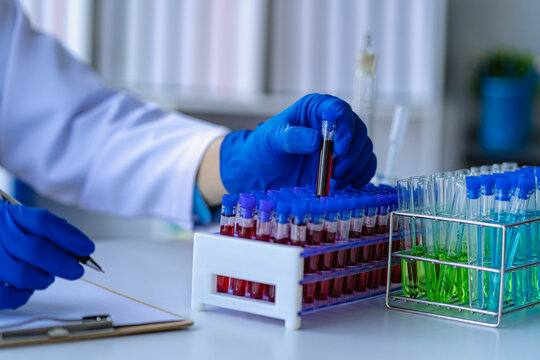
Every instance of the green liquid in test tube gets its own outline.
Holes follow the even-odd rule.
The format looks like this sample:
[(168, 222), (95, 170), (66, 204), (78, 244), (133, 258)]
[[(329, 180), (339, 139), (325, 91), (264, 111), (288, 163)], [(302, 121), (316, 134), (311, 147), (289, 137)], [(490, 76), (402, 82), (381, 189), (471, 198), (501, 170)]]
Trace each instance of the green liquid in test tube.
[[(411, 227), (413, 250), (414, 255), (421, 257), (424, 257), (424, 235), (422, 232), (422, 219), (411, 219)], [(409, 179), (410, 194), (410, 204), (412, 212), (419, 213), (421, 214), (423, 210), (420, 205), (421, 190), (419, 185), (423, 178), (419, 176), (414, 176)], [(423, 261), (415, 261), (418, 281), (418, 296), (421, 297), (425, 295), (426, 287), (425, 270)]]
[[(439, 255), (437, 236), (437, 224), (434, 220), (422, 219), (422, 228), (421, 232), (423, 237), (423, 243), (424, 247), (423, 252), (425, 258), (438, 259)], [(419, 203), (420, 207), (419, 211), (427, 215), (436, 215), (435, 208), (435, 196), (434, 185), (432, 181), (425, 178), (419, 183)], [(437, 285), (438, 271), (438, 265), (427, 261), (423, 262), (425, 278), (425, 285), (427, 298), (431, 301), (438, 301)]]
[[(458, 262), (464, 262), (460, 257), (463, 257), (461, 250), (465, 227), (463, 223), (450, 222), (447, 229), (446, 244), (446, 252), (442, 257), (443, 261)], [(456, 293), (456, 289), (460, 287), (455, 285), (457, 270), (454, 266), (445, 265), (441, 265), (438, 283), (439, 301), (447, 303)], [(451, 213), (453, 218), (464, 218), (465, 212), (465, 199), (466, 193), (464, 177), (458, 177), (454, 194), (454, 198), (452, 204), (452, 211)], [(468, 261), (465, 256), (465, 262)]]

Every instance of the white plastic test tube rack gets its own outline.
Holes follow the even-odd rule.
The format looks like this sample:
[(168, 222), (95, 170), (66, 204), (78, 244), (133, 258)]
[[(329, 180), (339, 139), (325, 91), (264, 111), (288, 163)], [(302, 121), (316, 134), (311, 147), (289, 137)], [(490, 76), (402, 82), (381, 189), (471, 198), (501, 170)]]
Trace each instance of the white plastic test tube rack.
[[(285, 320), (285, 327), (291, 329), (300, 329), (301, 319), (298, 312), (302, 304), (302, 287), (299, 282), (303, 277), (303, 260), (299, 254), (304, 250), (300, 247), (283, 245), (258, 241), (253, 241), (214, 234), (195, 233), (194, 242), (192, 286), (192, 309), (202, 311), (205, 304), (213, 305), (262, 315)], [(226, 294), (216, 292), (216, 277), (219, 273), (231, 277), (268, 284), (274, 284), (276, 288), (275, 303)]]
[[(323, 305), (302, 307), (302, 284), (306, 281), (304, 277), (304, 258), (302, 254), (306, 249), (299, 247), (244, 239), (216, 234), (195, 233), (194, 244), (192, 290), (192, 310), (203, 311), (206, 305), (212, 305), (284, 320), (286, 328), (295, 330), (301, 328), (301, 314), (343, 305), (367, 299), (376, 296), (383, 296), (386, 288), (373, 289), (340, 298), (331, 299)], [(252, 299), (246, 296), (235, 296), (231, 294), (217, 292), (217, 275), (225, 276), (275, 286), (275, 302)], [(386, 259), (378, 263), (370, 263), (355, 269), (343, 269), (340, 274), (322, 275), (318, 277), (332, 278), (379, 269), (386, 267)], [(352, 248), (380, 243), (388, 240), (388, 236), (377, 238), (364, 238), (353, 243), (337, 244), (327, 248), (331, 251), (339, 247)]]

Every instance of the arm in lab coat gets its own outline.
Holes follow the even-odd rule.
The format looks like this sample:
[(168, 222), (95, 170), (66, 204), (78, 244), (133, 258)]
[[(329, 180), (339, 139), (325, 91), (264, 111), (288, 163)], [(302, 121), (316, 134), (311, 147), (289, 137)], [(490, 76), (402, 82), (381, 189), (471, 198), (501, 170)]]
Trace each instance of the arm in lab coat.
[(192, 204), (195, 181), (200, 162), (208, 147), (226, 133), (228, 129), (177, 113), (166, 114), (156, 105), (140, 101), (126, 93), (108, 88), (90, 68), (76, 60), (52, 38), (34, 31), (29, 24), (17, 2), (10, 0), (0, 0), (0, 164), (15, 175), (31, 185), (40, 193), (67, 204), (75, 204), (87, 209), (124, 216), (157, 216), (187, 227), (192, 225)]

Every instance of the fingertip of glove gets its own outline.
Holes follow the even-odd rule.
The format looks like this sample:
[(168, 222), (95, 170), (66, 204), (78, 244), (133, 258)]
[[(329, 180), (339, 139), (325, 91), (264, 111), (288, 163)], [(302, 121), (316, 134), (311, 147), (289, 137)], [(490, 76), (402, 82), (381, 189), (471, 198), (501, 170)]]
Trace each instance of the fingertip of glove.
[(16, 309), (20, 307), (26, 303), (29, 299), (33, 292), (32, 290), (21, 289), (17, 289), (12, 287), (0, 284), (0, 309)]
[(70, 269), (71, 270), (65, 273), (62, 277), (68, 280), (76, 280), (80, 278), (84, 275), (84, 269), (82, 265), (78, 263)]

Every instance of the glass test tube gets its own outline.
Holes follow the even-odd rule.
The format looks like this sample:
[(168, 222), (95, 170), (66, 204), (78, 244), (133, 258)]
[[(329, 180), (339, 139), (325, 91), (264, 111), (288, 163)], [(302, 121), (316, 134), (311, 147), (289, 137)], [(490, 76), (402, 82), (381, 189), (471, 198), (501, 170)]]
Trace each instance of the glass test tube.
[[(510, 194), (511, 182), (509, 178), (505, 177), (496, 177), (495, 193), (493, 217), (491, 220), (497, 223), (507, 223), (510, 209)], [(491, 311), (498, 311), (499, 304), (500, 274), (492, 273), (489, 286), (490, 292), (488, 299), (488, 309)], [(491, 247), (492, 251), (492, 260), (493, 268), (500, 269), (502, 258), (502, 229), (494, 229), (494, 234)]]
[[(375, 229), (375, 234), (382, 237), (386, 236), (388, 232), (388, 225), (391, 200), (392, 199), (391, 194), (387, 193), (388, 194), (383, 194), (380, 201), (378, 199), (377, 214)], [(382, 243), (378, 244), (380, 249), (381, 254), (380, 256), (382, 260), (388, 260), (388, 250), (389, 242), (385, 241)], [(384, 268), (379, 270), (378, 269), (379, 276), (379, 280), (378, 282), (380, 286), (386, 286), (387, 282), (387, 275), (388, 269)]]
[[(426, 180), (420, 176), (414, 176), (409, 179), (409, 184), (410, 190), (409, 194), (410, 198), (410, 205), (412, 212), (418, 213), (422, 213), (423, 209), (420, 205), (420, 198), (421, 194), (420, 189), (420, 182)], [(411, 219), (412, 251), (415, 256), (423, 256), (423, 241), (424, 243), (423, 235), (421, 231), (422, 225), (421, 219)], [(419, 261), (415, 261), (418, 283), (418, 295), (422, 297), (425, 293), (425, 275), (423, 262)]]
[[(402, 278), (401, 265), (397, 263), (397, 265), (392, 266), (391, 275), (391, 283), (400, 283)], [(390, 211), (393, 212), (398, 210), (398, 204), (397, 191), (392, 192), (392, 202), (391, 206)], [(395, 234), (399, 234), (402, 231), (399, 226), (399, 220), (397, 216), (393, 216), (393, 225), (389, 222), (389, 226), (393, 226), (393, 230)], [(392, 248), (392, 252), (400, 251), (403, 250), (403, 240), (393, 241)], [(388, 220), (390, 221), (390, 215)]]
[[(266, 199), (259, 200), (258, 212), (255, 235), (255, 239), (260, 241), (269, 242), (271, 237), (272, 229), (272, 218), (273, 204), (272, 200)], [(256, 282), (248, 282), (248, 291), (251, 298), (258, 299), (262, 299), (265, 292), (265, 284), (260, 283)]]
[[(306, 241), (307, 247), (316, 246), (320, 245), (323, 234), (324, 203), (319, 200), (320, 199), (310, 200), (309, 207), (310, 215), (307, 227), (307, 234)], [(321, 256), (319, 255), (316, 255), (305, 258), (304, 262), (304, 273), (315, 273), (318, 271), (319, 263)], [(306, 303), (313, 303), (317, 286), (317, 282), (303, 285), (303, 301)]]
[[(446, 252), (443, 257), (445, 261), (460, 262), (468, 262), (468, 255), (462, 251), (464, 229), (464, 224), (452, 222), (448, 225), (446, 237)], [(464, 295), (460, 286), (456, 287), (456, 279), (459, 272), (454, 266), (441, 265), (438, 283), (438, 290), (439, 300), (443, 302), (448, 302), (453, 295)], [(456, 181), (456, 187), (452, 204), (452, 209), (451, 213), (453, 218), (459, 218), (461, 219), (465, 217), (465, 208), (466, 190), (464, 177), (459, 177)], [(465, 278), (468, 288), (468, 274)], [(468, 292), (464, 302), (468, 301)], [(459, 258), (464, 254), (464, 259)]]
[[(477, 176), (470, 176), (466, 178), (467, 197), (466, 202), (466, 219), (480, 221), (482, 214), (481, 206), (482, 202), (481, 195), (481, 178)], [(467, 225), (468, 257), (468, 264), (479, 266), (484, 266), (483, 259), (484, 250), (483, 247), (481, 227), (476, 225)], [(483, 275), (481, 271), (469, 269), (469, 302), (470, 306), (479, 309), (483, 309), (485, 304), (484, 293)]]
[[(439, 250), (437, 230), (437, 224), (433, 220), (423, 219), (421, 222), (421, 231), (423, 238), (423, 253), (425, 257), (433, 259), (439, 259)], [(424, 179), (419, 183), (419, 209), (423, 214), (432, 215), (436, 215), (435, 194), (435, 189), (433, 181)], [(437, 276), (439, 268), (438, 265), (428, 262), (423, 262), (426, 286), (426, 294), (429, 301), (438, 301), (437, 292)]]
[[(332, 198), (327, 198), (325, 205), (325, 217), (323, 227), (323, 235), (321, 239), (321, 244), (331, 244), (335, 242), (337, 234), (337, 220), (339, 209), (339, 204), (337, 200)], [(328, 280), (324, 280), (316, 284), (317, 285), (315, 298), (319, 300), (326, 300), (328, 296), (330, 281)], [(327, 252), (321, 255), (319, 267), (319, 271), (330, 271), (332, 267), (333, 252)]]
[[(240, 199), (239, 209), (238, 211), (239, 215), (237, 218), (237, 225), (238, 237), (248, 239), (252, 239), (254, 234), (254, 218), (255, 198), (251, 195), (245, 196)], [(233, 295), (240, 296), (245, 296), (246, 292), (247, 281), (242, 279), (231, 278), (231, 284), (233, 292)]]
[[(290, 228), (289, 219), (291, 211), (291, 203), (287, 201), (279, 201), (275, 208), (275, 214), (272, 241), (279, 244), (288, 244), (290, 241)], [(266, 287), (266, 290), (269, 301), (274, 302), (275, 300), (275, 292), (276, 290), (274, 285), (270, 285)]]
[[(352, 207), (352, 202), (348, 199), (344, 198), (338, 200), (340, 209), (337, 221), (337, 242), (345, 242), (348, 240)], [(333, 262), (332, 267), (335, 269), (344, 269), (348, 256), (350, 259), (350, 250), (339, 250), (333, 253)], [(344, 277), (338, 277), (330, 281), (330, 296), (335, 297), (341, 297), (342, 292)]]
[[(367, 195), (364, 202), (365, 206), (364, 212), (362, 232), (362, 237), (373, 237), (375, 234), (375, 227), (377, 207), (377, 196), (371, 195)], [(356, 288), (355, 286), (356, 291), (366, 291), (369, 283), (369, 279), (373, 277), (373, 271), (360, 273), (357, 279)], [(374, 260), (374, 256), (376, 245), (363, 246), (362, 254), (359, 260), (362, 263), (368, 263)]]
[[(237, 201), (235, 196), (230, 194), (224, 194), (222, 198), (222, 203), (220, 223), (220, 234), (228, 236), (234, 236), (235, 223), (236, 215), (236, 207)], [(225, 276), (217, 275), (217, 281), (216, 288), (217, 292), (226, 293), (228, 292), (229, 284), (229, 277)]]
[(322, 117), (322, 129), (323, 141), (320, 153), (317, 179), (316, 192), (317, 197), (328, 196), (329, 192), (331, 173), (332, 169), (333, 157), (334, 139), (336, 131), (336, 126), (335, 113), (329, 109), (324, 109)]
[[(365, 206), (363, 197), (360, 196), (356, 196), (351, 199), (353, 208), (351, 214), (351, 218), (349, 232), (349, 241), (358, 242), (362, 235), (362, 231), (364, 208)], [(343, 293), (348, 294), (352, 294), (354, 291), (360, 274), (346, 276), (343, 286)], [(363, 250), (363, 247), (357, 247), (350, 250), (350, 254), (347, 260), (346, 266), (356, 266), (360, 261), (361, 254)]]
[[(530, 225), (521, 225), (523, 226), (509, 228), (509, 235), (507, 243), (509, 248), (507, 259), (507, 266), (512, 267), (525, 264), (529, 255), (531, 247)], [(528, 207), (528, 203), (531, 192), (534, 186), (534, 179), (520, 176), (516, 190), (511, 202), (510, 217), (511, 222), (519, 222), (525, 220)], [(515, 306), (521, 306), (525, 304), (527, 300), (528, 287), (527, 272), (528, 269), (520, 269), (511, 273), (512, 283), (512, 299)]]
[[(536, 265), (531, 268), (531, 301), (536, 301), (540, 299), (540, 265)], [(531, 257), (530, 261), (532, 262), (540, 260), (540, 227), (538, 223), (532, 223), (533, 233), (533, 237), (531, 245)], [(535, 167), (535, 198), (536, 206), (535, 217), (540, 217), (540, 167)]]
[[(403, 292), (406, 297), (416, 298), (418, 295), (418, 278), (417, 269), (414, 261), (402, 258), (401, 260), (402, 280), (402, 284)], [(408, 212), (411, 212), (410, 197), (410, 183), (409, 179), (399, 179), (397, 185), (398, 209)], [(399, 217), (399, 227), (402, 233), (403, 239), (403, 250), (409, 250), (414, 256), (412, 229), (412, 222), (410, 217)]]

